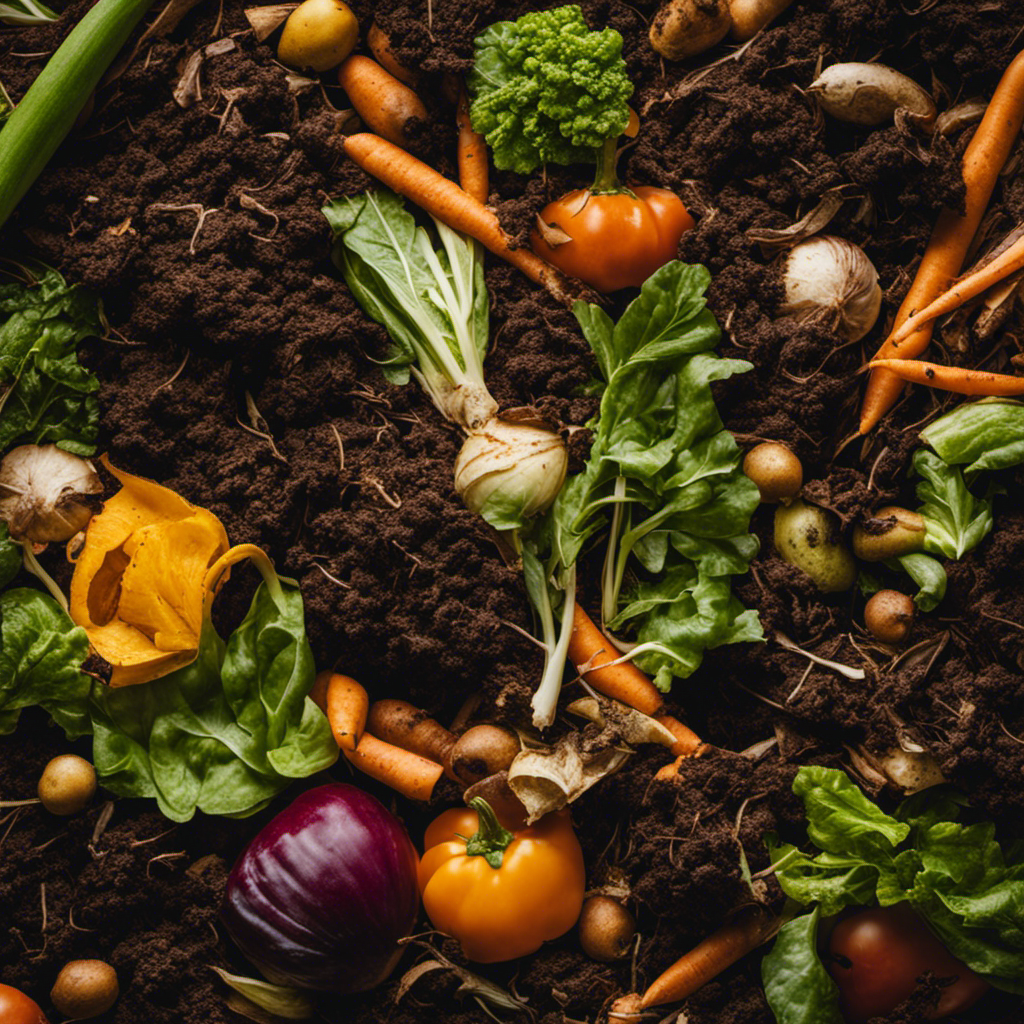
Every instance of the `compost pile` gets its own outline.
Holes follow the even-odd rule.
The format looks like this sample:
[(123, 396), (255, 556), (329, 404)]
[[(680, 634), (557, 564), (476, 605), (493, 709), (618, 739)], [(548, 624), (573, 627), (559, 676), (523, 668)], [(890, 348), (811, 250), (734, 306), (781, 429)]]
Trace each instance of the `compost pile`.
[[(171, 34), (146, 41), (56, 156), (0, 234), (0, 251), (33, 255), (100, 295), (109, 327), (81, 356), (100, 381), (101, 447), (116, 468), (157, 480), (220, 517), (233, 543), (257, 543), (300, 586), (316, 665), (355, 676), (374, 698), (405, 698), (447, 723), (472, 693), (481, 693), (480, 716), (522, 724), (542, 667), (521, 575), (453, 491), (451, 471), (461, 440), (418, 387), (389, 385), (378, 367), (388, 338), (358, 307), (331, 261), (323, 201), (364, 191), (372, 180), (343, 155), (340, 132), (356, 125), (333, 78), (296, 90), (268, 44), (257, 44), (237, 0), (200, 3)], [(785, 442), (803, 461), (806, 497), (850, 523), (881, 504), (913, 504), (908, 473), (920, 426), (953, 405), (952, 396), (915, 387), (871, 435), (854, 438), (863, 378), (856, 373), (876, 348), (942, 207), (963, 204), (958, 162), (971, 131), (921, 137), (900, 124), (862, 129), (823, 117), (805, 91), (821, 64), (880, 58), (952, 104), (988, 95), (1024, 38), (1024, 10), (1015, 0), (799, 1), (740, 54), (698, 77), (694, 73), (733, 49), (724, 45), (678, 65), (659, 59), (647, 41), (656, 3), (581, 2), (587, 22), (619, 31), (642, 128), (620, 157), (621, 178), (675, 189), (697, 219), (678, 255), (711, 271), (708, 305), (724, 328), (720, 355), (752, 361), (754, 369), (714, 388), (722, 419), (744, 448), (764, 439)], [(687, 763), (676, 779), (653, 781), (668, 754), (648, 746), (572, 805), (591, 888), (607, 887), (635, 909), (640, 939), (633, 956), (609, 965), (585, 957), (573, 931), (523, 960), (476, 969), (523, 1001), (543, 1024), (595, 1022), (618, 995), (641, 989), (750, 896), (743, 872), (768, 868), (767, 832), (803, 835), (804, 809), (790, 787), (799, 765), (845, 767), (862, 743), (882, 749), (913, 733), (1007, 843), (1024, 837), (1024, 471), (1003, 473), (991, 534), (963, 560), (946, 562), (948, 593), (936, 613), (918, 616), (909, 645), (889, 653), (865, 633), (860, 591), (827, 595), (773, 553), (771, 508), (760, 507), (751, 523), (762, 550), (733, 591), (760, 615), (768, 642), (709, 649), (699, 670), (673, 687), (668, 708), (719, 751)], [(251, 971), (217, 925), (227, 869), (259, 827), (300, 790), (327, 780), (323, 773), (299, 783), (253, 819), (204, 817), (175, 826), (144, 800), (99, 801), (84, 815), (60, 820), (33, 808), (0, 813), (0, 977), (44, 1003), (57, 971), (70, 958), (100, 957), (116, 966), (123, 994), (105, 1019), (118, 1024), (220, 1024), (238, 1020), (212, 967)], [(488, 256), (491, 332), (486, 381), (502, 408), (531, 405), (562, 426), (582, 426), (597, 408), (585, 391), (595, 362), (573, 316), (516, 270)], [(882, 321), (864, 343), (839, 347), (831, 330), (779, 319), (780, 269), (746, 232), (790, 225), (838, 185), (851, 194), (828, 230), (864, 247), (885, 291)], [(376, 19), (405, 63), (423, 71), (421, 94), (431, 116), (418, 141), (427, 161), (454, 178), (455, 120), (440, 77), (471, 67), (474, 36), (494, 20), (517, 17), (535, 5), (456, 0), (353, 2), (361, 25)], [(420, 949), (375, 991), (319, 1004), (324, 1021), (409, 1023), (429, 1018), (464, 1024), (488, 1019), (453, 972), (439, 969), (402, 985)], [(755, 955), (704, 987), (685, 1004), (689, 1024), (771, 1024)], [(544, 176), (493, 172), (490, 197), (506, 230), (522, 244), (540, 206), (589, 180), (588, 168), (549, 166)], [(0, 799), (31, 796), (43, 764), (70, 745), (36, 707), (0, 743)], [(53, 26), (0, 29), (0, 81), (16, 101), (89, 2), (73, 3)], [(1017, 151), (995, 191), (990, 226), (1003, 234), (1024, 218), (1024, 181)], [(421, 839), (425, 824), (460, 795), (445, 782), (426, 808), (359, 777)], [(227, 632), (245, 615), (257, 575), (240, 569), (217, 602), (216, 620)], [(997, 992), (959, 1019), (983, 1024), (1019, 1022), (1020, 1000)], [(218, 38), (234, 42), (203, 58), (198, 96), (175, 96), (188, 57)], [(580, 600), (593, 609), (599, 598), (600, 553), (581, 562)], [(778, 632), (819, 656), (864, 672), (852, 680), (773, 641)], [(1004, 368), (1019, 346), (1020, 311), (998, 337)], [(579, 471), (590, 437), (572, 435), (570, 472)], [(65, 587), (71, 570), (52, 554), (46, 565)], [(465, 965), (456, 942), (437, 940), (444, 957)], [(767, 876), (766, 899), (781, 907), (782, 893)], [(343, 759), (329, 775), (352, 777)]]

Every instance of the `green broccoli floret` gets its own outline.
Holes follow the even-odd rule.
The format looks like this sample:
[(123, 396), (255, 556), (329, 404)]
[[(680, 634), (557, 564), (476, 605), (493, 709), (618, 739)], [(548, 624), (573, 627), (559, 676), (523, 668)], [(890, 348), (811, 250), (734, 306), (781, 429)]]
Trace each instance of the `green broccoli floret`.
[(473, 100), (470, 117), (474, 130), (485, 136), (497, 168), (527, 174), (547, 162), (563, 164), (593, 160), (594, 152), (608, 139), (622, 133), (630, 117), (627, 102), (633, 91), (622, 55), (622, 36), (611, 28), (591, 32), (578, 5), (571, 5), (523, 16), (515, 22), (497, 22), (475, 39), (475, 64), (466, 81)]

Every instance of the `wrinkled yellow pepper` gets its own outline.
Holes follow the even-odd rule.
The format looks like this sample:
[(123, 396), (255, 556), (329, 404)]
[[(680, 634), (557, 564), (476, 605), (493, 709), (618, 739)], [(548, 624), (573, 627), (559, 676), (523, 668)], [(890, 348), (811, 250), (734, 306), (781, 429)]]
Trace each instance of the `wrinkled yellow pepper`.
[(123, 486), (88, 524), (84, 545), (76, 559), (70, 594), (70, 615), (75, 623), (85, 628), (94, 650), (112, 666), (110, 685), (115, 687), (147, 682), (181, 668), (196, 659), (204, 617), (204, 604), (225, 576), (228, 561), (220, 558), (230, 549), (226, 531), (214, 514), (192, 505), (166, 487), (115, 469), (103, 456), (102, 463)]

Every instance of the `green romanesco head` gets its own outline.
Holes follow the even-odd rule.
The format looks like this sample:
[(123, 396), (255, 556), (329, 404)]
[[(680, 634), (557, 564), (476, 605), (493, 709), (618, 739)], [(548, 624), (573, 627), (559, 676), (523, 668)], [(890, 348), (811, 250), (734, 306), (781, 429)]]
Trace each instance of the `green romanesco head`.
[(633, 91), (622, 55), (622, 36), (611, 28), (591, 32), (578, 5), (570, 5), (543, 12), (526, 14), (515, 22), (497, 22), (475, 39), (475, 65), (466, 79), (472, 100), (471, 119), (474, 130), (485, 136), (497, 168), (527, 174), (547, 162), (562, 164), (591, 160), (604, 141), (623, 132), (630, 116), (627, 101)]

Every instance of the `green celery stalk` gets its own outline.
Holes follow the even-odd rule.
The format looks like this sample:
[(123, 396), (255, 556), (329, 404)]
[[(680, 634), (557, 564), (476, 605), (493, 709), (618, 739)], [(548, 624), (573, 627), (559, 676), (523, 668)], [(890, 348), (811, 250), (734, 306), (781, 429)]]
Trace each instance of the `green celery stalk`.
[(154, 0), (99, 0), (75, 27), (47, 63), (0, 131), (0, 227), (4, 224), (24, 194), (33, 183), (70, 130), (89, 97), (140, 20)]

